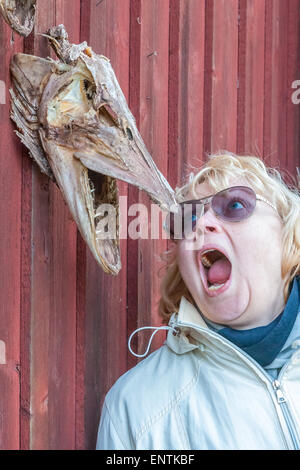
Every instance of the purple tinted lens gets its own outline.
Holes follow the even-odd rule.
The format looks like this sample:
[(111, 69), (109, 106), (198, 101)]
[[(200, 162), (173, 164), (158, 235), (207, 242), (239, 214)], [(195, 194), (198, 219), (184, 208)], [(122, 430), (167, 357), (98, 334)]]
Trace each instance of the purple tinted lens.
[[(238, 222), (251, 216), (256, 206), (256, 194), (250, 187), (236, 186), (222, 191), (213, 196), (211, 200), (211, 206), (216, 215), (224, 220), (232, 222)], [(181, 211), (177, 214), (169, 214), (166, 220), (166, 227), (170, 234), (171, 239), (181, 239), (187, 237), (193, 230), (194, 232), (198, 220), (203, 214), (203, 202), (200, 200), (196, 200), (192, 201), (187, 201), (181, 204)]]
[(212, 207), (215, 213), (221, 218), (227, 221), (235, 222), (240, 221), (249, 217), (253, 212), (255, 208), (256, 204), (256, 197), (255, 193), (251, 188), (238, 186), (236, 187), (229, 188), (218, 193), (213, 197), (212, 202)]
[(178, 214), (171, 213), (167, 215), (165, 227), (170, 234), (171, 239), (178, 239), (187, 238), (195, 229), (198, 220), (203, 214), (203, 204), (197, 200), (193, 201), (187, 201), (180, 204), (180, 210)]

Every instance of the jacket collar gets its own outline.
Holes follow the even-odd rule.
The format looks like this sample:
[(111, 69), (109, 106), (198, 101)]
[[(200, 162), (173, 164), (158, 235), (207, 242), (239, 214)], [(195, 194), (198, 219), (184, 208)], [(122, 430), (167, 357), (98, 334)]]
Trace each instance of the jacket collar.
[[(197, 348), (198, 349), (207, 348), (216, 351), (216, 347), (220, 351), (223, 358), (228, 355), (232, 359), (238, 357), (245, 359), (243, 351), (227, 340), (220, 335), (210, 329), (195, 306), (184, 297), (182, 297), (178, 313), (172, 315), (169, 324), (172, 327), (168, 333), (167, 344), (172, 350), (178, 354), (182, 354)], [(177, 336), (174, 332), (174, 328), (179, 328), (180, 332)], [(298, 278), (298, 282), (300, 283), (300, 278)], [(300, 313), (300, 304), (299, 306), (299, 315)]]
[[(247, 367), (251, 366), (252, 368), (255, 361), (250, 358), (246, 359), (245, 353), (229, 341), (210, 329), (201, 316), (199, 312), (186, 298), (182, 297), (178, 314), (174, 313), (171, 318), (169, 323), (170, 329), (168, 333), (166, 343), (171, 350), (178, 354), (184, 354), (193, 350), (200, 349), (202, 352), (210, 350), (211, 353), (217, 355), (219, 360), (224, 362), (224, 368), (229, 360), (231, 364), (235, 363), (240, 366), (247, 361)], [(260, 366), (254, 368), (256, 373), (264, 382), (268, 382), (267, 375)], [(176, 329), (180, 330), (176, 335)]]
[[(184, 297), (182, 296), (178, 313), (174, 313), (170, 319), (169, 326), (171, 327), (167, 337), (167, 344), (176, 354), (183, 354), (197, 348), (201, 347), (201, 337), (205, 332), (209, 332), (209, 328), (202, 318), (199, 312), (194, 305), (193, 305)], [(174, 333), (174, 328), (180, 328), (180, 334)], [(198, 331), (200, 327), (201, 331)]]
[(208, 329), (208, 327), (204, 320), (202, 319), (201, 315), (195, 306), (188, 301), (185, 297), (182, 297), (181, 300), (179, 309), (178, 314), (178, 321), (179, 323), (183, 323), (194, 324), (194, 325), (199, 327)]

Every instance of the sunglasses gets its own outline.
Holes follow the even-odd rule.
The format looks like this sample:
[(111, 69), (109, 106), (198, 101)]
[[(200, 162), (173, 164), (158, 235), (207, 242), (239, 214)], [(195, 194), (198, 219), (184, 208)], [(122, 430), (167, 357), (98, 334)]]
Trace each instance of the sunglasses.
[(197, 222), (205, 214), (205, 207), (209, 204), (217, 217), (227, 222), (239, 222), (250, 217), (253, 213), (256, 206), (256, 200), (265, 202), (277, 212), (276, 207), (261, 195), (257, 195), (251, 188), (242, 186), (237, 186), (228, 188), (210, 196), (196, 200), (185, 201), (179, 204), (179, 211), (176, 213), (169, 213), (165, 222), (165, 229), (170, 234), (170, 238), (174, 240), (177, 239), (187, 238), (195, 229)]

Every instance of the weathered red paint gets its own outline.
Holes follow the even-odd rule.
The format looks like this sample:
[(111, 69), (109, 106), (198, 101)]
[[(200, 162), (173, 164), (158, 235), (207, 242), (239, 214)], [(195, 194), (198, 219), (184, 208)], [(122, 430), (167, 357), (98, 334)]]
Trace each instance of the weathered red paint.
[(190, 172), (192, 167), (198, 167), (203, 160), (204, 78), (205, 34), (205, 2), (200, 2), (196, 0), (186, 1), (171, 0), (169, 26), (170, 30), (169, 59), (169, 138), (168, 161), (168, 180), (174, 188)]
[[(265, 103), (264, 126), (264, 156), (270, 164), (277, 166), (282, 162), (286, 163), (286, 156), (287, 134), (286, 130), (287, 120), (286, 109), (289, 90), (287, 80), (287, 58), (288, 54), (287, 45), (287, 25), (288, 17), (286, 7), (280, 0), (274, 0), (272, 1), (266, 0), (266, 27), (265, 78)], [(282, 132), (283, 128), (286, 131)]]
[[(141, 0), (141, 19), (140, 82), (139, 123), (142, 136), (156, 164), (162, 173), (167, 177), (168, 131), (168, 66), (169, 48), (168, 44), (169, 38), (168, 28), (169, 22), (169, 0), (154, 0), (150, 2)], [(139, 240), (138, 267), (138, 326), (153, 325), (160, 323), (157, 313), (157, 304), (159, 297), (159, 286), (158, 271), (161, 264), (157, 256), (167, 248), (165, 240)], [(139, 352), (144, 352), (150, 336), (141, 334), (138, 340)], [(150, 212), (150, 200), (144, 193), (140, 193), (139, 202), (144, 203)], [(164, 336), (156, 336), (153, 342), (153, 349), (161, 344)], [(147, 297), (144, 292), (148, 292)]]
[[(85, 441), (84, 446), (94, 448), (96, 441), (96, 435), (100, 412), (104, 397), (111, 385), (127, 368), (126, 337), (127, 294), (126, 290), (127, 282), (127, 245), (126, 240), (121, 240), (121, 257), (122, 269), (117, 277), (105, 274), (96, 263), (88, 251), (86, 255), (86, 264), (85, 335), (86, 340), (85, 355), (85, 388), (84, 409)], [(88, 9), (82, 12), (86, 33), (84, 37), (82, 28), (81, 40), (87, 40), (93, 49), (99, 53), (109, 57), (125, 96), (128, 98), (129, 64), (129, 38), (130, 18), (129, 0), (113, 0), (109, 2), (91, 2)], [(120, 196), (127, 196), (127, 184), (119, 182), (118, 187)], [(107, 371), (104, 375), (103, 370)]]
[[(32, 213), (31, 242), (33, 247), (32, 258), (31, 289), (30, 365), (30, 439), (29, 444), (31, 449), (75, 449), (75, 375), (76, 353), (76, 227), (57, 187), (52, 183), (34, 166), (32, 184)], [(78, 33), (80, 17), (79, 12), (80, 2), (53, 2), (48, 3), (48, 8), (43, 8), (38, 4), (35, 32), (44, 32), (53, 24), (65, 22), (71, 38), (75, 41), (79, 39)], [(30, 52), (39, 55), (49, 55), (47, 41), (42, 36), (35, 36), (34, 47)], [(71, 16), (63, 14), (72, 4), (78, 22), (77, 27), (67, 19)], [(58, 414), (57, 409), (64, 410)]]
[(286, 94), (287, 118), (286, 133), (287, 131), (287, 138), (286, 161), (282, 161), (283, 167), (287, 170), (290, 175), (295, 175), (295, 166), (300, 167), (299, 144), (300, 146), (300, 106), (293, 103), (292, 96), (295, 90), (292, 86), (293, 82), (299, 80), (300, 61), (299, 48), (300, 26), (300, 15), (299, 2), (296, 0), (289, 0), (287, 14), (288, 14), (287, 49), (287, 71)]
[[(20, 281), (21, 259), (21, 198), (22, 176), (22, 162), (20, 158), (22, 148), (14, 135), (9, 116), (9, 64), (11, 55), (23, 47), (23, 40), (11, 31), (7, 25), (1, 19), (0, 26), (1, 49), (0, 56), (0, 80), (5, 83), (5, 96), (1, 96), (0, 113), (0, 124), (1, 128), (0, 151), (1, 160), (0, 177), (1, 196), (0, 201), (0, 216), (2, 222), (0, 228), (0, 299), (0, 334), (1, 348), (3, 352), (0, 362), (0, 448), (15, 449), (19, 448), (20, 372)], [(5, 98), (6, 104), (2, 103)]]
[(259, 0), (241, 0), (239, 12), (239, 50), (238, 73), (238, 108), (237, 131), (237, 151), (241, 154), (248, 154), (263, 157), (263, 141), (264, 95), (264, 91), (265, 27), (265, 4)]
[(206, 20), (206, 24), (209, 42), (206, 51), (206, 87), (205, 94), (206, 98), (205, 102), (204, 115), (209, 115), (209, 127), (205, 127), (205, 144), (204, 151), (209, 153), (218, 151), (220, 149), (226, 149), (232, 151), (236, 151), (237, 141), (237, 98), (238, 76), (238, 8), (239, 4), (238, 0), (208, 0), (207, 5)]
[[(3, 222), (0, 229), (0, 289), (1, 297), (0, 320), (0, 340), (6, 344), (6, 364), (0, 363), (0, 449), (94, 449), (101, 406), (106, 392), (118, 377), (137, 362), (127, 351), (127, 338), (136, 327), (160, 323), (157, 313), (159, 254), (168, 246), (164, 240), (122, 240), (121, 245), (123, 267), (118, 277), (110, 277), (100, 270), (81, 238), (57, 187), (41, 174), (13, 134), (13, 126), (9, 119), (8, 93), (7, 104), (0, 104), (1, 149), (1, 184), (0, 215)], [(300, 106), (292, 103), (292, 82), (299, 79), (299, 0), (188, 0), (48, 0), (46, 6), (38, 1), (37, 20), (34, 33), (42, 33), (55, 24), (64, 23), (73, 42), (87, 41), (95, 51), (110, 58), (143, 137), (158, 167), (174, 187), (192, 166), (199, 166), (208, 153), (223, 148), (241, 153), (261, 154), (268, 163), (281, 166), (295, 176), (295, 166), (300, 166)], [(9, 86), (9, 59), (14, 52), (21, 51), (47, 57), (50, 51), (45, 38), (33, 34), (24, 40), (11, 32), (0, 17), (0, 78)], [(142, 201), (149, 208), (149, 199), (136, 189), (119, 183), (120, 195), (128, 195), (129, 204)], [(149, 337), (141, 333), (132, 343), (133, 349), (143, 353)], [(165, 332), (157, 335), (152, 349), (162, 344)]]
[[(129, 55), (129, 106), (135, 118), (138, 128), (140, 127), (140, 109), (139, 107), (141, 82), (140, 77), (141, 70), (140, 66), (141, 62), (141, 0), (131, 0), (130, 5), (130, 32)], [(128, 280), (127, 287), (127, 338), (137, 328), (138, 316), (138, 302), (137, 302), (139, 290), (138, 285), (138, 274), (139, 252), (138, 242), (129, 238), (127, 241), (127, 276)], [(129, 185), (128, 190), (128, 207), (138, 202), (139, 194), (138, 188)], [(136, 358), (127, 350), (127, 369), (133, 367), (137, 362)], [(138, 351), (138, 338), (137, 335), (133, 338), (132, 347), (134, 351)], [(129, 217), (128, 221), (132, 220)]]

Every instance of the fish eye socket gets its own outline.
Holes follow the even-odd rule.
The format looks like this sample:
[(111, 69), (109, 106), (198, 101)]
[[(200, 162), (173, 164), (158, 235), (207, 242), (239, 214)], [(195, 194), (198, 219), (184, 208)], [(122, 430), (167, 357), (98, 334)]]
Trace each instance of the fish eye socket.
[(85, 94), (90, 101), (93, 97), (93, 96), (95, 89), (94, 85), (86, 79), (83, 80)]
[(131, 128), (126, 128), (126, 133), (129, 139), (129, 140), (133, 140), (133, 135), (131, 130), (129, 129)]

